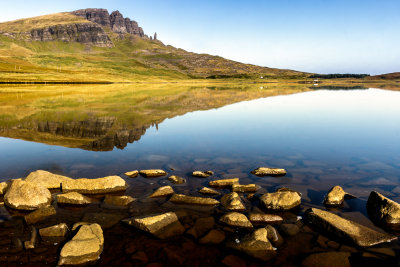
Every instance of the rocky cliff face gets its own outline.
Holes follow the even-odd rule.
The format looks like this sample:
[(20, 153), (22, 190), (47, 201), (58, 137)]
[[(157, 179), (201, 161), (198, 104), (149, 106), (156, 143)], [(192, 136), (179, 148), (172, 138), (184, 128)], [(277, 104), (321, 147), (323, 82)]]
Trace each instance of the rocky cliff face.
[(110, 15), (106, 9), (94, 9), (84, 9), (71, 12), (73, 14), (84, 18), (90, 21), (98, 24), (104, 27), (110, 27), (111, 30), (116, 33), (123, 34), (129, 33), (130, 34), (136, 35), (141, 37), (145, 37), (145, 35), (142, 28), (138, 26), (138, 22), (128, 19), (130, 18), (124, 18), (122, 14), (118, 11), (114, 11)]

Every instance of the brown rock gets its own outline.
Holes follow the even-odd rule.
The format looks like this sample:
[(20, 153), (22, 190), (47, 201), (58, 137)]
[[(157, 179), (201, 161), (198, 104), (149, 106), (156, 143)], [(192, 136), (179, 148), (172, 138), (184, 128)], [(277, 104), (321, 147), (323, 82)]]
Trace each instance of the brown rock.
[(37, 240), (37, 231), (35, 227), (31, 226), (31, 236), (29, 241), (25, 241), (24, 244), (25, 249), (31, 249), (35, 248)]
[(256, 192), (259, 188), (257, 185), (253, 184), (243, 185), (237, 184), (233, 184), (232, 186), (232, 190), (233, 192), (246, 193), (252, 193)]
[(38, 222), (43, 220), (48, 217), (56, 214), (56, 211), (54, 207), (52, 206), (48, 206), (46, 207), (42, 207), (26, 215), (25, 216), (24, 218), (27, 224), (34, 224)]
[(215, 224), (215, 221), (213, 217), (204, 217), (206, 218), (201, 218), (197, 219), (193, 227), (187, 231), (187, 235), (188, 234), (192, 236), (196, 239), (197, 239), (202, 236), (213, 228)]
[(207, 178), (215, 174), (211, 171), (193, 171), (192, 174), (192, 176), (202, 178)]
[(223, 179), (211, 181), (209, 182), (209, 186), (219, 188), (230, 187), (235, 184), (239, 183), (239, 178), (233, 178), (229, 179)]
[(34, 210), (46, 206), (50, 204), (52, 200), (50, 191), (45, 187), (32, 183), (20, 180), (13, 180), (8, 190), (4, 197), (4, 201), (7, 206), (14, 209), (23, 210)]
[(162, 239), (168, 238), (174, 236), (183, 234), (185, 229), (179, 221), (177, 215), (173, 212), (166, 213), (153, 215), (133, 217), (128, 219), (123, 220), (123, 222), (133, 226), (143, 231), (150, 233), (159, 238)]
[(40, 229), (39, 228), (39, 233), (42, 239), (52, 238), (56, 237), (63, 238), (68, 234), (68, 228), (67, 224), (63, 223), (60, 223), (60, 224), (44, 228)]
[(241, 211), (245, 210), (245, 207), (241, 201), (240, 197), (236, 192), (232, 192), (223, 196), (221, 199), (221, 204), (227, 209), (231, 211)]
[(72, 205), (87, 205), (91, 203), (92, 202), (91, 199), (79, 193), (75, 192), (68, 192), (70, 193), (61, 194), (57, 195), (57, 203), (61, 204)]
[(140, 170), (139, 174), (140, 173), (143, 176), (149, 178), (155, 177), (159, 177), (167, 175), (167, 172), (163, 171), (165, 170), (155, 169), (150, 169), (148, 170)]
[(131, 171), (124, 173), (125, 175), (131, 178), (134, 178), (138, 176), (139, 172), (138, 170), (133, 170), (135, 171)]
[(128, 186), (125, 180), (118, 176), (110, 176), (106, 177), (93, 179), (82, 178), (78, 179), (74, 179), (71, 181), (65, 181), (62, 186), (63, 192), (67, 193), (68, 192), (76, 192), (84, 194), (101, 194), (117, 192), (126, 190), (127, 186)]
[(172, 203), (181, 204), (197, 205), (208, 206), (212, 206), (219, 205), (220, 202), (219, 201), (212, 198), (196, 197), (183, 195), (181, 194), (175, 194), (168, 200), (172, 202)]
[(101, 254), (103, 250), (104, 242), (103, 232), (101, 228), (98, 224), (93, 224), (89, 225), (84, 225), (80, 227), (78, 233), (73, 237), (71, 241), (67, 242), (61, 250), (58, 265), (76, 265), (85, 264), (97, 261)]
[(168, 180), (170, 181), (174, 184), (181, 184), (186, 183), (186, 179), (183, 178), (178, 176), (173, 175), (169, 177)]
[(199, 193), (206, 195), (218, 195), (221, 194), (217, 191), (213, 189), (205, 187), (203, 187), (203, 188), (199, 190)]
[(341, 205), (343, 202), (346, 194), (342, 188), (343, 187), (337, 186), (335, 186), (329, 191), (324, 200), (324, 204), (327, 205), (332, 206)]
[(54, 174), (46, 171), (40, 170), (36, 170), (38, 171), (32, 172), (26, 177), (25, 181), (34, 183), (40, 185), (49, 189), (60, 189), (62, 183), (73, 180), (74, 179), (65, 176)]
[(148, 257), (146, 253), (142, 251), (139, 251), (137, 252), (131, 256), (131, 259), (132, 261), (140, 263), (145, 264), (149, 261)]
[(267, 236), (268, 240), (269, 240), (277, 247), (281, 246), (282, 245), (284, 241), (282, 237), (279, 233), (273, 226), (269, 225), (268, 224), (265, 228), (267, 231)]
[(174, 194), (174, 191), (172, 187), (170, 186), (164, 186), (155, 190), (149, 197), (151, 198), (164, 197)]
[(364, 247), (368, 247), (385, 242), (389, 242), (393, 240), (397, 239), (397, 237), (385, 233), (381, 233), (359, 224), (349, 220), (340, 217), (332, 213), (314, 208), (310, 208), (312, 209), (307, 210), (306, 214), (309, 221), (311, 223), (317, 227), (321, 228), (339, 237), (353, 242), (359, 246)]
[(227, 255), (222, 261), (222, 262), (225, 266), (232, 267), (245, 267), (247, 266), (246, 261), (242, 259), (235, 255)]
[(250, 172), (253, 174), (259, 176), (283, 176), (287, 173), (285, 169), (273, 168), (264, 167), (260, 167)]
[(250, 212), (249, 219), (252, 223), (261, 224), (265, 224), (278, 223), (283, 221), (283, 219), (281, 216), (273, 214), (252, 213), (251, 213)]
[(108, 205), (115, 206), (119, 206), (124, 207), (129, 206), (132, 202), (136, 201), (134, 200), (136, 199), (130, 196), (122, 196), (106, 195), (105, 200), (104, 198), (104, 203)]
[(381, 223), (389, 226), (392, 225), (400, 225), (400, 204), (393, 201), (387, 198), (381, 194), (375, 191), (372, 191), (368, 199), (367, 204), (367, 209), (369, 214), (375, 222)]
[(312, 254), (305, 259), (302, 263), (302, 267), (313, 267), (317, 266), (322, 267), (349, 267), (351, 266), (349, 260), (349, 258), (351, 254), (348, 252), (321, 252), (323, 253), (318, 253)]
[(201, 244), (218, 244), (222, 243), (225, 239), (226, 237), (225, 232), (220, 230), (214, 229), (212, 229), (209, 233), (200, 239), (199, 242)]
[(236, 212), (231, 212), (224, 215), (220, 218), (220, 222), (228, 225), (233, 227), (248, 228), (253, 228), (253, 226), (246, 216), (243, 214)]
[(293, 236), (299, 233), (300, 229), (296, 224), (281, 224), (279, 227), (280, 230), (284, 235), (289, 236)]
[(299, 193), (291, 191), (278, 191), (274, 193), (267, 193), (263, 195), (260, 197), (260, 201), (264, 206), (266, 209), (277, 210), (289, 210), (294, 208), (300, 205), (301, 203), (301, 197)]

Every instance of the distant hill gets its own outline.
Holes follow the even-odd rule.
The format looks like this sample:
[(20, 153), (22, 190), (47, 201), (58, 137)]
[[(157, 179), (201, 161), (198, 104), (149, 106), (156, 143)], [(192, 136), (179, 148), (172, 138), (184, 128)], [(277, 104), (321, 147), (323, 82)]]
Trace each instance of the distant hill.
[(400, 80), (400, 72), (393, 72), (395, 73), (391, 73), (379, 75), (371, 76), (372, 79), (376, 79), (389, 80)]
[(137, 22), (128, 18), (124, 18), (120, 12), (115, 11), (110, 14), (106, 9), (84, 9), (71, 12), (60, 13), (0, 23), (0, 82), (30, 82), (34, 81), (59, 82), (124, 82), (187, 79), (246, 78), (254, 79), (262, 77), (269, 78), (293, 78), (306, 77), (306, 73), (288, 70), (264, 67), (232, 61), (221, 57), (194, 53), (170, 46), (165, 45), (155, 37), (147, 36)]

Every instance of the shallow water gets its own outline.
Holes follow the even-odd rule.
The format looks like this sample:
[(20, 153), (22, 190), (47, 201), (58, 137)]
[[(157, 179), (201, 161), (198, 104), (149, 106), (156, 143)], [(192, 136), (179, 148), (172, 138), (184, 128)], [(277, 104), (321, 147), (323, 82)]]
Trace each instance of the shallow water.
[[(126, 193), (139, 199), (134, 208), (121, 213), (126, 216), (169, 210), (187, 210), (193, 217), (212, 216), (217, 217), (224, 212), (219, 209), (193, 209), (170, 204), (166, 199), (152, 200), (145, 199), (157, 186), (170, 184), (166, 178), (147, 179), (140, 177), (133, 179), (122, 176), (124, 172), (137, 169), (162, 168), (173, 174), (187, 178), (188, 182), (183, 185), (174, 186), (176, 192), (193, 195), (211, 179), (239, 177), (242, 184), (255, 183), (263, 187), (257, 193), (271, 192), (280, 187), (287, 187), (302, 193), (302, 207), (296, 215), (302, 215), (307, 207), (323, 207), (322, 202), (325, 194), (332, 186), (341, 185), (345, 191), (359, 197), (345, 202), (343, 209), (333, 211), (372, 228), (380, 230), (369, 221), (365, 208), (366, 199), (373, 189), (400, 203), (400, 122), (400, 92), (378, 89), (354, 90), (311, 90), (307, 88), (292, 88), (289, 95), (279, 95), (279, 90), (269, 93), (267, 88), (225, 88), (219, 91), (214, 88), (190, 89), (191, 95), (186, 99), (195, 99), (200, 89), (205, 105), (188, 100), (180, 102), (183, 97), (174, 99), (163, 91), (157, 101), (151, 101), (158, 96), (149, 97), (146, 105), (121, 111), (135, 113), (135, 123), (120, 115), (119, 102), (126, 98), (114, 97), (101, 108), (84, 104), (79, 116), (90, 113), (90, 119), (65, 118), (58, 113), (69, 113), (72, 109), (38, 111), (38, 102), (61, 101), (58, 95), (39, 97), (20, 104), (33, 114), (16, 122), (3, 119), (0, 142), (0, 173), (1, 181), (25, 176), (31, 171), (42, 169), (72, 177), (84, 177), (93, 178), (117, 174), (125, 178), (130, 185)], [(128, 240), (141, 241), (138, 250), (145, 252), (156, 261), (170, 260), (170, 256), (158, 252), (166, 247), (184, 243), (180, 248), (187, 256), (185, 263), (216, 264), (230, 252), (220, 245), (213, 253), (186, 236), (174, 241), (159, 241), (118, 224), (106, 232), (106, 247), (99, 265), (105, 266), (114, 260), (110, 246), (120, 246), (122, 251)], [(285, 255), (292, 249), (294, 254), (286, 259), (282, 256), (273, 264), (294, 264), (308, 253), (319, 250), (315, 247), (315, 235), (307, 230), (294, 240), (305, 239), (306, 251), (286, 245), (281, 255)], [(81, 219), (86, 213), (105, 211), (96, 204), (76, 211), (58, 207), (59, 216), (53, 223), (65, 220), (72, 223)], [(281, 178), (272, 177), (260, 178), (249, 173), (258, 166), (284, 167), (289, 173)], [(216, 174), (211, 178), (205, 179), (191, 178), (190, 173), (194, 170), (213, 170)], [(256, 202), (246, 201), (247, 212), (255, 210)], [(99, 127), (98, 117), (114, 118)], [(213, 104), (215, 91), (224, 101)], [(159, 108), (161, 101), (169, 101), (169, 109)], [(118, 239), (128, 231), (126, 240), (118, 245)], [(130, 255), (119, 256), (121, 262), (128, 262)], [(39, 124), (56, 123), (53, 129)], [(8, 217), (8, 211), (2, 208), (1, 214)], [(81, 122), (80, 126), (84, 131), (76, 129), (77, 122)], [(67, 128), (72, 122), (76, 123), (72, 130)], [(398, 244), (390, 244), (394, 249), (398, 252)], [(152, 251), (151, 246), (157, 247), (158, 251)], [(46, 221), (44, 225), (51, 225), (51, 221)], [(62, 116), (62, 122), (56, 120)], [(203, 257), (209, 257), (208, 263)], [(84, 96), (82, 103), (87, 103)], [(34, 105), (35, 111), (30, 110)], [(66, 139), (73, 138), (74, 142)]]

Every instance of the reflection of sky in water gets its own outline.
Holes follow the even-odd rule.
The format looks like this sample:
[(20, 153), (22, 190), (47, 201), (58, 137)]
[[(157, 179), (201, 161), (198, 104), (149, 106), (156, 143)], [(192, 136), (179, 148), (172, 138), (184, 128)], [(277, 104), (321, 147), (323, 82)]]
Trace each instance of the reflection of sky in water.
[(384, 174), (389, 180), (398, 179), (398, 170), (400, 166), (400, 125), (399, 121), (400, 109), (400, 92), (374, 89), (347, 91), (316, 91), (286, 96), (279, 96), (238, 103), (217, 109), (193, 112), (167, 120), (160, 124), (157, 131), (153, 126), (139, 141), (129, 145), (123, 150), (115, 149), (111, 152), (94, 152), (53, 146), (4, 138), (0, 138), (0, 178), (23, 176), (31, 170), (46, 169), (61, 172), (68, 175), (93, 177), (119, 173), (136, 168), (167, 168), (169, 164), (180, 167), (185, 173), (197, 167), (215, 167), (222, 164), (221, 170), (239, 168), (246, 172), (258, 165), (276, 165), (287, 168), (297, 175), (303, 167), (312, 168), (324, 168), (333, 172), (358, 164), (352, 171), (363, 168), (372, 175)]

